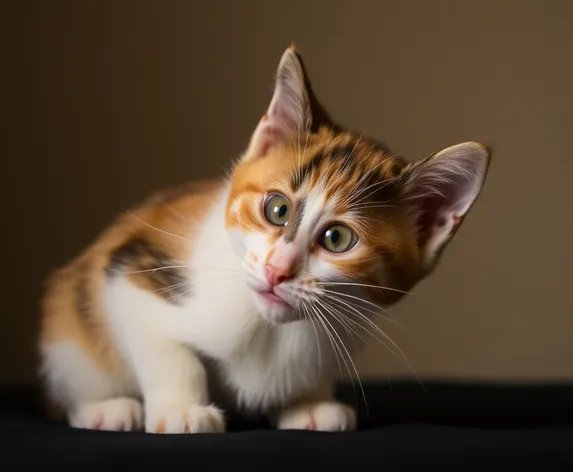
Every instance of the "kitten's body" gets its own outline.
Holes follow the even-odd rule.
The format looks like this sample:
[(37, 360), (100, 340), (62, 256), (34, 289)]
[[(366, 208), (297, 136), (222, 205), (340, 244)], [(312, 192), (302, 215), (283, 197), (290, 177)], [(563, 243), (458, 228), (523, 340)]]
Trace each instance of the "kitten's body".
[[(56, 277), (47, 301), (53, 303), (73, 302), (72, 310), (46, 310), (53, 319), (45, 332), (46, 340), (66, 339), (66, 325), (74, 338), (84, 340), (80, 349), (68, 343), (48, 347), (43, 351), (47, 358), (58, 357), (57, 361), (49, 363), (52, 377), (62, 377), (62, 383), (53, 383), (52, 395), (69, 406), (75, 399), (66, 399), (67, 377), (74, 374), (66, 371), (69, 362), (73, 371), (79, 358), (85, 358), (86, 364), (93, 361), (103, 364), (105, 370), (116, 371), (118, 376), (104, 375), (108, 379), (102, 383), (100, 376), (88, 374), (81, 384), (85, 391), (85, 400), (97, 400), (108, 397), (141, 396), (125, 346), (141, 342), (143, 352), (149, 337), (172, 339), (191, 347), (213, 362), (209, 363), (211, 374), (228, 383), (212, 382), (224, 402), (254, 410), (280, 405), (315, 389), (320, 378), (319, 370), (337, 364), (323, 331), (316, 331), (312, 324), (301, 321), (275, 326), (257, 316), (251, 295), (240, 274), (240, 260), (234, 252), (224, 227), (228, 184), (218, 183), (196, 198), (184, 195), (181, 200), (169, 201), (159, 200), (133, 215), (129, 214), (124, 217), (125, 230), (118, 233), (116, 225), (101, 237), (100, 244), (112, 249), (105, 253), (93, 250)], [(114, 274), (114, 254), (143, 240), (152, 246), (158, 242), (170, 248), (181, 234), (189, 240), (176, 241), (177, 253), (167, 256), (176, 265), (189, 265), (174, 269), (185, 279), (184, 285), (171, 290), (168, 281), (159, 282), (157, 289), (148, 290), (144, 288), (155, 272), (145, 272), (139, 260), (127, 261), (131, 268), (122, 273)], [(182, 215), (197, 214), (190, 208), (196, 200), (209, 205), (201, 219), (186, 220)], [(158, 228), (173, 234), (155, 231), (146, 217), (149, 213), (160, 214)], [(173, 365), (169, 355), (157, 357), (157, 361), (168, 369)], [(87, 303), (83, 310), (78, 307), (78, 303)], [(319, 347), (321, 364), (317, 363)], [(317, 343), (316, 336), (323, 338)]]
[[(144, 423), (148, 431), (173, 433), (224, 430), (224, 419), (217, 407), (234, 407), (273, 415), (279, 427), (328, 430), (353, 429), (357, 420), (353, 410), (332, 400), (331, 386), (340, 369), (353, 371), (347, 360), (361, 345), (366, 333), (372, 330), (372, 304), (389, 305), (426, 275), (480, 191), (487, 164), (485, 148), (469, 142), (425, 163), (435, 174), (424, 171), (423, 163), (411, 167), (376, 143), (330, 125), (312, 92), (293, 48), (281, 60), (274, 99), (231, 178), (202, 183), (162, 194), (116, 220), (84, 253), (51, 277), (44, 303), (41, 339), (42, 369), (50, 401), (63, 412), (73, 426), (104, 429), (136, 429)], [(449, 175), (436, 175), (440, 164), (462, 176), (465, 164), (478, 177), (466, 191), (447, 200)], [(419, 201), (418, 185), (429, 185), (430, 207), (441, 197), (436, 226), (419, 225), (421, 208), (404, 202)], [(268, 192), (280, 192), (292, 214), (284, 225), (265, 216)], [(338, 236), (322, 248), (322, 228), (337, 228)], [(356, 240), (343, 251), (334, 250), (343, 234)]]

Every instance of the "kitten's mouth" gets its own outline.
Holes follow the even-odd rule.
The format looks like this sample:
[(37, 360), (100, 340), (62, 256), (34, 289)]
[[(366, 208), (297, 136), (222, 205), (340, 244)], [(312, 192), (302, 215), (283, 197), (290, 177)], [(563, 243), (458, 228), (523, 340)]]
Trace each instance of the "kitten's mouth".
[(288, 302), (278, 295), (277, 296), (276, 292), (272, 289), (264, 291), (259, 291), (258, 294), (269, 304), (274, 305), (285, 306), (290, 306)]

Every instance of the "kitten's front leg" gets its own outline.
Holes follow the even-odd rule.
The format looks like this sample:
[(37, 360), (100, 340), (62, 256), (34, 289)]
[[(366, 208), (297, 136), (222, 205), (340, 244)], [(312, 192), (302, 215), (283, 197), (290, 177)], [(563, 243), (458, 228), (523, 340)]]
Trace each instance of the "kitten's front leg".
[(276, 424), (278, 429), (289, 430), (298, 429), (322, 431), (348, 431), (357, 429), (357, 419), (355, 410), (351, 407), (335, 400), (332, 394), (332, 389), (327, 387), (323, 387), (279, 412), (276, 417)]
[(147, 338), (147, 342), (137, 342), (133, 353), (136, 369), (144, 397), (145, 427), (147, 432), (180, 434), (184, 433), (225, 432), (225, 423), (223, 413), (209, 402), (206, 371), (197, 355), (189, 348), (171, 340), (164, 339), (151, 341)]

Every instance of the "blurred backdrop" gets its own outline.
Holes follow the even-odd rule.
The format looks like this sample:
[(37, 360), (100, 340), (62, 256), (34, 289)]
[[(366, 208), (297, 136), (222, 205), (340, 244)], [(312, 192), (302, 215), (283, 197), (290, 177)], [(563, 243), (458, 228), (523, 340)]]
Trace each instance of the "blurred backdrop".
[[(34, 376), (36, 322), (42, 281), (49, 271), (78, 253), (117, 214), (156, 190), (191, 179), (220, 174), (244, 146), (270, 99), (275, 68), (285, 47), (293, 39), (304, 57), (318, 96), (338, 121), (385, 141), (395, 152), (417, 159), (439, 148), (465, 140), (479, 140), (491, 144), (495, 154), (483, 193), (447, 252), (437, 272), (390, 312), (406, 329), (380, 324), (402, 348), (420, 377), (448, 379), (488, 379), (524, 381), (573, 380), (573, 149), (573, 1), (405, 1), (310, 1), (266, 2), (240, 1), (4, 1), (0, 12), (2, 141), (1, 228), (3, 261), (0, 273), (3, 297), (0, 315), (0, 379), (12, 382), (26, 382)], [(363, 376), (411, 377), (412, 371), (375, 342), (359, 362)]]

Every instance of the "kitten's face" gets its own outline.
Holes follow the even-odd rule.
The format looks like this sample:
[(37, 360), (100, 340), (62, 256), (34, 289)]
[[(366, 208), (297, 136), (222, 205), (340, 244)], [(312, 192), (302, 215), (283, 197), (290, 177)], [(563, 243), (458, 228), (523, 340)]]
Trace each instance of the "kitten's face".
[(392, 303), (430, 272), (480, 192), (487, 169), (489, 154), (485, 147), (475, 142), (468, 142), (447, 148), (412, 164), (394, 156), (383, 146), (333, 124), (314, 96), (299, 56), (292, 47), (284, 53), (279, 67), (274, 95), (268, 110), (259, 123), (244, 154), (233, 170), (226, 222), (227, 227), (240, 255), (247, 282), (260, 313), (270, 322), (282, 323), (331, 311), (347, 317), (356, 311), (357, 301), (382, 305)]
[(286, 322), (304, 316), (321, 304), (341, 308), (340, 299), (354, 305), (351, 298), (340, 298), (339, 292), (354, 292), (358, 284), (387, 287), (386, 292), (368, 287), (370, 296), (377, 292), (380, 299), (393, 300), (401, 287), (404, 274), (396, 272), (415, 270), (416, 251), (415, 238), (404, 218), (395, 207), (398, 191), (396, 180), (404, 164), (381, 149), (350, 133), (337, 134), (325, 130), (306, 138), (298, 151), (298, 142), (278, 148), (264, 157), (240, 164), (234, 171), (232, 193), (229, 205), (228, 224), (240, 254), (247, 281), (260, 312), (271, 322)]

